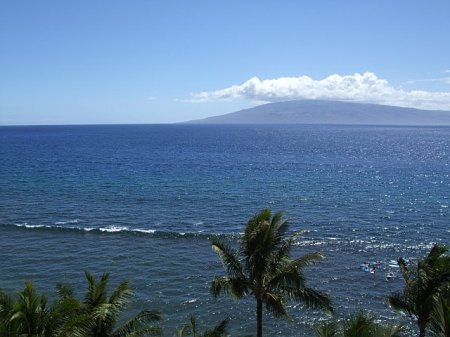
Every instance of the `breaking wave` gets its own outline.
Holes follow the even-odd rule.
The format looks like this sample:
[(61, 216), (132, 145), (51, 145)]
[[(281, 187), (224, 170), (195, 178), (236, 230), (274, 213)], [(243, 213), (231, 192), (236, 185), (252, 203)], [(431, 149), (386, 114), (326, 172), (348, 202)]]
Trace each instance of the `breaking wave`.
[[(33, 230), (55, 232), (63, 232), (85, 234), (90, 233), (105, 234), (103, 235), (112, 234), (132, 235), (145, 236), (150, 236), (166, 238), (188, 237), (203, 237), (208, 238), (214, 235), (220, 235), (213, 233), (206, 233), (201, 231), (195, 232), (180, 232), (160, 230), (140, 228), (131, 228), (127, 226), (114, 226), (92, 227), (70, 226), (63, 225), (62, 222), (58, 222), (53, 225), (30, 224), (26, 223), (4, 224), (0, 226), (6, 227), (17, 228), (28, 230)], [(76, 223), (74, 222), (66, 222), (63, 224), (72, 223)]]

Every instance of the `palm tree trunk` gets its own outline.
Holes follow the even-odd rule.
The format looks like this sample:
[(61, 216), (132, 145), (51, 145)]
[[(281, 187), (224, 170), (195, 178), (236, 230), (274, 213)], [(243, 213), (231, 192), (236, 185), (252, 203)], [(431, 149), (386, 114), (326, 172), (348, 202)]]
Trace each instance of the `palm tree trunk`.
[(424, 318), (419, 317), (418, 321), (419, 331), (419, 337), (425, 337), (426, 327), (426, 320), (422, 319)]
[(419, 337), (425, 337), (425, 328), (420, 327)]
[(262, 305), (262, 300), (257, 298), (256, 301), (257, 299), (257, 337), (262, 337), (262, 311), (263, 313)]

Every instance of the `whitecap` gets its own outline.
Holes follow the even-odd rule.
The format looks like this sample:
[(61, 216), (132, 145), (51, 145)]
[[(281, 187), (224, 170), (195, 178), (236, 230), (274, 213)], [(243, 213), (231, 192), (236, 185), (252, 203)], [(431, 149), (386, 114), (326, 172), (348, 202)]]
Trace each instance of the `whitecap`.
[(78, 223), (79, 221), (78, 219), (74, 219), (74, 220), (65, 221), (61, 221), (55, 222), (55, 225), (59, 225), (74, 224)]
[(157, 231), (153, 229), (135, 229), (131, 231), (136, 232), (143, 233), (152, 234), (153, 234)]
[(122, 226), (111, 226), (107, 227), (103, 227), (98, 229), (102, 232), (115, 232), (128, 231), (129, 229), (128, 227)]
[(49, 226), (41, 225), (30, 225), (26, 223), (22, 224), (14, 224), (19, 227), (32, 228), (42, 228), (47, 227)]

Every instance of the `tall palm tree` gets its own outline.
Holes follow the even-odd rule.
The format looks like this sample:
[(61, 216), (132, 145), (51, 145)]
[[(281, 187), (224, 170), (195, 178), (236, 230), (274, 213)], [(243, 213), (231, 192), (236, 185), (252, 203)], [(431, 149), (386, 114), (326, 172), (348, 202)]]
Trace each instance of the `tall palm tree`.
[(403, 311), (412, 316), (416, 317), (419, 330), (419, 337), (425, 337), (426, 329), (431, 314), (433, 310), (435, 294), (438, 294), (442, 287), (450, 282), (450, 256), (446, 255), (448, 248), (442, 245), (434, 245), (429, 253), (424, 259), (420, 259), (417, 264), (407, 264), (405, 260), (401, 258), (398, 261), (403, 278), (405, 282), (405, 287), (403, 291), (391, 294), (388, 298), (389, 303), (394, 309)]
[(211, 292), (216, 297), (222, 293), (229, 293), (235, 298), (241, 298), (248, 295), (254, 296), (256, 303), (257, 325), (257, 337), (262, 337), (262, 323), (263, 305), (276, 316), (283, 317), (288, 316), (285, 304), (287, 300), (304, 303), (307, 307), (331, 309), (331, 301), (325, 293), (313, 289), (306, 286), (306, 279), (303, 271), (304, 267), (311, 265), (324, 257), (321, 253), (311, 253), (294, 259), (290, 257), (291, 248), (301, 233), (297, 232), (288, 238), (284, 238), (290, 228), (281, 211), (273, 215), (270, 209), (263, 209), (248, 221), (238, 250), (233, 249), (232, 247), (216, 238), (212, 240), (212, 248), (220, 257), (228, 276), (216, 276), (211, 284)]
[(148, 324), (161, 318), (158, 311), (144, 310), (121, 325), (117, 327), (117, 323), (120, 315), (130, 302), (133, 293), (126, 281), (119, 284), (109, 296), (107, 292), (107, 287), (109, 279), (109, 273), (103, 274), (97, 282), (91, 272), (84, 272), (88, 283), (88, 289), (82, 302), (72, 299), (72, 307), (75, 313), (65, 323), (59, 330), (58, 336), (77, 337), (133, 337), (155, 335), (161, 335), (161, 328)]

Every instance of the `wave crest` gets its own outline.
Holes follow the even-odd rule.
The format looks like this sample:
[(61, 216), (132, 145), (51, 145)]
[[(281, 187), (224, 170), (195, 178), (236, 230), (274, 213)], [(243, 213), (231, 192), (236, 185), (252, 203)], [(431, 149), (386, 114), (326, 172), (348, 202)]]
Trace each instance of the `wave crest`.
[[(152, 236), (169, 238), (184, 237), (203, 237), (207, 238), (217, 234), (209, 233), (205, 233), (200, 231), (196, 232), (180, 232), (159, 230), (142, 228), (131, 228), (127, 226), (113, 226), (93, 227), (71, 226), (66, 226), (61, 223), (53, 225), (30, 224), (26, 223), (16, 223), (14, 224), (4, 224), (0, 226), (6, 227), (19, 228), (25, 230), (36, 230), (58, 232), (69, 232), (82, 234), (87, 233), (94, 233), (106, 235), (112, 235), (116, 234), (127, 235)], [(74, 221), (69, 223), (75, 223)]]

